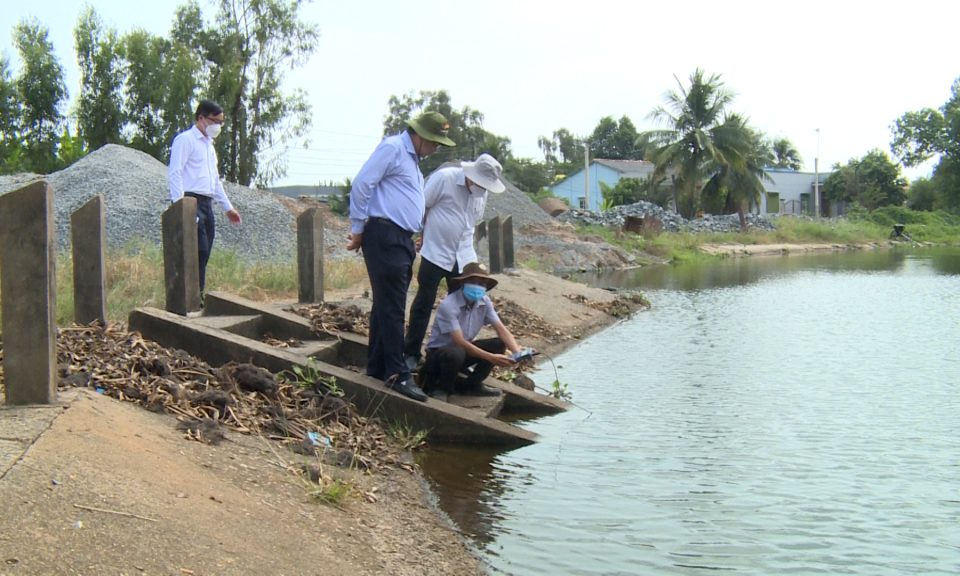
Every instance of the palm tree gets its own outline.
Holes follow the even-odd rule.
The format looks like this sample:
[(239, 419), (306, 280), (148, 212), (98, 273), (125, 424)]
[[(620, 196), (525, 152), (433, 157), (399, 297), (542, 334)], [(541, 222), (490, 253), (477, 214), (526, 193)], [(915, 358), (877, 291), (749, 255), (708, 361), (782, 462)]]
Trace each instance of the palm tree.
[(739, 144), (747, 144), (746, 149), (740, 149), (739, 157), (743, 162), (736, 165), (730, 164), (720, 167), (705, 185), (703, 194), (707, 195), (712, 193), (721, 194), (725, 193), (725, 213), (737, 212), (742, 230), (746, 229), (745, 214), (752, 206), (759, 206), (765, 189), (763, 181), (773, 181), (764, 169), (770, 165), (774, 158), (774, 154), (762, 132), (749, 127), (747, 119), (739, 114), (730, 114), (725, 122), (736, 125), (747, 134), (747, 141)]
[(732, 116), (728, 110), (735, 98), (734, 92), (725, 86), (718, 73), (705, 78), (705, 72), (698, 68), (689, 76), (690, 86), (686, 88), (675, 75), (679, 89), (665, 93), (665, 105), (658, 106), (646, 117), (665, 128), (643, 132), (637, 139), (636, 145), (645, 151), (645, 158), (655, 163), (654, 178), (661, 178), (671, 173), (674, 192), (674, 201), (677, 211), (689, 218), (696, 213), (699, 205), (698, 188), (706, 178), (711, 177), (725, 167), (731, 167), (741, 171), (746, 170), (747, 160), (752, 147), (751, 136), (742, 118)]
[(773, 157), (774, 155), (772, 166), (778, 168), (786, 168), (794, 170), (798, 170), (802, 167), (803, 161), (801, 156), (795, 145), (787, 137), (776, 137), (773, 142), (772, 147)]

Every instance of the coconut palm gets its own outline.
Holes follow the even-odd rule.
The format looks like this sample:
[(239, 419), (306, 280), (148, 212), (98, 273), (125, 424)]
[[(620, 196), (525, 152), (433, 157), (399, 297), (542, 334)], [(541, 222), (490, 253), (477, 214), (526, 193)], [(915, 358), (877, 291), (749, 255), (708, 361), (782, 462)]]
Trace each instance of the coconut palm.
[(777, 137), (773, 140), (772, 149), (773, 157), (772, 166), (778, 168), (786, 168), (794, 170), (798, 170), (802, 167), (803, 161), (801, 156), (795, 145), (787, 137)]
[[(774, 161), (774, 153), (763, 133), (750, 127), (746, 118), (738, 114), (732, 114), (727, 117), (726, 122), (737, 126), (747, 134), (747, 139), (736, 143), (738, 159), (742, 161), (718, 167), (714, 174), (704, 186), (703, 195), (725, 195), (725, 204), (724, 213), (731, 213), (735, 212), (739, 215), (741, 230), (746, 229), (745, 212), (760, 204), (765, 190), (764, 181), (773, 181), (764, 169)], [(747, 148), (738, 148), (745, 144)]]
[(690, 84), (688, 88), (675, 76), (679, 88), (665, 93), (665, 105), (658, 106), (646, 117), (665, 128), (643, 132), (637, 139), (636, 145), (643, 148), (646, 159), (655, 163), (654, 178), (661, 178), (670, 175), (673, 185), (675, 206), (679, 212), (688, 218), (695, 214), (699, 206), (698, 187), (724, 167), (732, 167), (744, 171), (751, 147), (751, 135), (739, 117), (731, 121), (729, 109), (735, 98), (734, 92), (725, 86), (718, 73), (706, 77), (702, 69), (697, 68), (689, 77)]

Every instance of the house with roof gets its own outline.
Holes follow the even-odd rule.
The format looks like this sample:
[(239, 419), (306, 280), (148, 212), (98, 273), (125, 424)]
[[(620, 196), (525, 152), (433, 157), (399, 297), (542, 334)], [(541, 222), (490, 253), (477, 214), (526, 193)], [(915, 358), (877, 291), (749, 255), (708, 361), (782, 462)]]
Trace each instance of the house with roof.
[[(800, 172), (787, 169), (767, 169), (769, 180), (764, 182), (765, 191), (761, 198), (760, 206), (754, 207), (754, 211), (763, 214), (810, 214), (813, 209), (811, 202), (815, 191), (814, 181), (816, 176), (813, 172)], [(652, 162), (640, 160), (623, 160), (593, 159), (589, 166), (589, 210), (600, 211), (603, 200), (600, 183), (613, 187), (622, 178), (644, 179), (652, 174), (655, 167)], [(587, 173), (582, 168), (549, 188), (555, 196), (567, 199), (572, 207), (587, 208)], [(830, 172), (819, 173), (819, 185), (821, 196), (822, 216), (842, 214), (844, 207), (835, 203), (824, 205), (822, 199), (823, 185)]]
[(587, 204), (586, 184), (587, 176), (583, 169), (568, 176), (563, 180), (549, 187), (555, 196), (567, 199), (572, 207), (597, 211), (601, 209), (603, 199), (600, 186), (601, 182), (613, 187), (620, 178), (630, 178), (643, 179), (653, 173), (655, 167), (652, 162), (640, 160), (619, 160), (593, 159), (589, 166), (589, 208)]

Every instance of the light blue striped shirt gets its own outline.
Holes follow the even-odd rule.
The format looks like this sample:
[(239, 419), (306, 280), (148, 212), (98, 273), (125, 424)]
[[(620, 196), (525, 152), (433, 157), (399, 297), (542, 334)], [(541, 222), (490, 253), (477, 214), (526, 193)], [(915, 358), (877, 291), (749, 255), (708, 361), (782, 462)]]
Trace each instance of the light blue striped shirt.
[(373, 217), (386, 218), (412, 233), (420, 232), (424, 214), (423, 176), (419, 168), (419, 160), (409, 134), (405, 132), (383, 139), (361, 169), (352, 183), (350, 203), (351, 232), (355, 234), (362, 233), (367, 219)]

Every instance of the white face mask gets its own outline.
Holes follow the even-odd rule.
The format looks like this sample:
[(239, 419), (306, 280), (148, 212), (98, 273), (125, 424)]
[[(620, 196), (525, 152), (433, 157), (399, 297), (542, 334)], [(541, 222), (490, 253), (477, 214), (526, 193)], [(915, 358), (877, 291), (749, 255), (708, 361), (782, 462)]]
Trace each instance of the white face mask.
[(221, 125), (215, 123), (207, 126), (205, 131), (207, 136), (215, 139), (220, 133), (221, 129)]
[(469, 191), (473, 194), (477, 195), (481, 195), (487, 191), (485, 189), (473, 183), (468, 185)]

